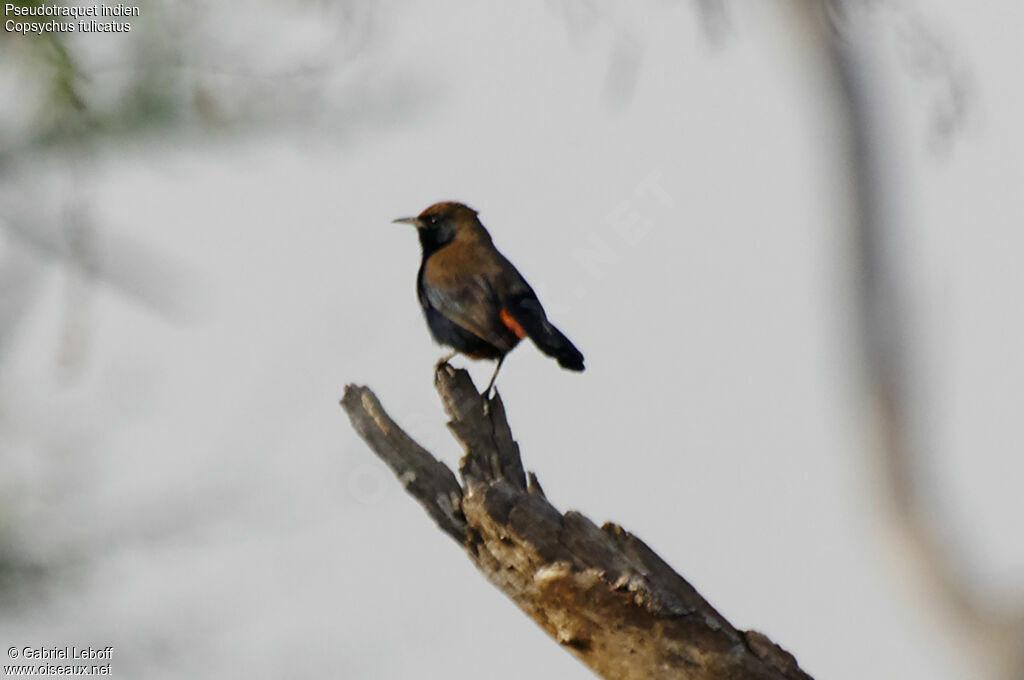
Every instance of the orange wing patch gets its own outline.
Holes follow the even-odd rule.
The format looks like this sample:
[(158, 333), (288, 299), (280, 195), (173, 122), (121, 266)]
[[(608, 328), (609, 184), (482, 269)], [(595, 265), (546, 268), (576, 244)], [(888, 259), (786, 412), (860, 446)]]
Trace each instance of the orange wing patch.
[(506, 309), (502, 308), (500, 311), (500, 317), (502, 321), (518, 338), (522, 339), (527, 335), (525, 331), (521, 326), (511, 315)]

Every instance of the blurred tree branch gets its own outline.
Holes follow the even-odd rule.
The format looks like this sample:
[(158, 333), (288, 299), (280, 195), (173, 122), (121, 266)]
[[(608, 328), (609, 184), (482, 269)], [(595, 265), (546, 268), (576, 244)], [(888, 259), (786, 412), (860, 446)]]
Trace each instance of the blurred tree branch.
[(534, 474), (526, 475), (499, 396), (487, 400), (477, 392), (467, 372), (441, 363), (435, 375), (436, 386), (450, 419), (449, 428), (467, 452), (460, 465), (461, 486), (448, 468), (417, 444), (389, 417), (372, 391), (365, 387), (347, 386), (342, 403), (356, 430), (442, 530), (464, 547), (475, 566), (500, 590), (566, 649), (601, 677), (618, 680), (685, 678), (689, 680), (812, 680), (798, 666), (793, 656), (759, 633), (734, 629), (696, 590), (638, 538), (613, 523), (598, 527), (578, 512), (561, 513), (548, 502)]
[[(984, 604), (967, 577), (967, 570), (959, 558), (940, 504), (928, 484), (929, 442), (922, 424), (924, 407), (914, 387), (919, 377), (911, 341), (915, 337), (906, 278), (901, 269), (900, 198), (896, 193), (890, 154), (892, 131), (880, 113), (883, 109), (870, 60), (877, 38), (866, 30), (865, 16), (870, 4), (853, 0), (798, 1), (810, 26), (817, 30), (834, 73), (836, 90), (847, 128), (846, 152), (850, 160), (849, 192), (854, 209), (853, 227), (860, 329), (868, 382), (881, 435), (881, 451), (891, 518), (907, 549), (913, 568), (973, 646), (979, 659), (990, 666), (986, 675), (1002, 680), (1024, 679), (1024, 611), (999, 612)], [(936, 112), (935, 134), (949, 136), (960, 124), (964, 115), (964, 82), (959, 73), (948, 72), (949, 101)], [(917, 24), (916, 39), (931, 58), (932, 69), (952, 68), (945, 50)]]

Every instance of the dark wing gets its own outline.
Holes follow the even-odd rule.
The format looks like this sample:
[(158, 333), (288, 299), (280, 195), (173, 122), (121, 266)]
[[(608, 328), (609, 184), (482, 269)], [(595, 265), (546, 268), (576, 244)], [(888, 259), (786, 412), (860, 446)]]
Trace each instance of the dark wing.
[(504, 352), (511, 350), (518, 340), (501, 320), (498, 299), (486, 273), (471, 267), (457, 267), (446, 261), (445, 251), (439, 251), (428, 260), (425, 269), (426, 278), (421, 279), (419, 287), (420, 303), (435, 310), (453, 323)]
[(505, 259), (507, 266), (503, 268), (504, 281), (500, 288), (504, 293), (500, 297), (501, 314), (502, 320), (520, 336), (527, 335), (541, 351), (557, 360), (560, 366), (571, 370), (580, 371), (584, 370), (584, 356), (561, 331), (548, 321), (545, 311), (535, 293), (515, 267)]

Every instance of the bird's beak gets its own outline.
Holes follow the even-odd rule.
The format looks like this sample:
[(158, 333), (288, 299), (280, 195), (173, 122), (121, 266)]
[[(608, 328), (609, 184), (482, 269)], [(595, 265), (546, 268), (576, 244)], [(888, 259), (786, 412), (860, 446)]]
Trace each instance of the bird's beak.
[(410, 224), (418, 228), (422, 226), (422, 223), (420, 219), (416, 217), (405, 217), (401, 218), (393, 219), (392, 223), (397, 224)]

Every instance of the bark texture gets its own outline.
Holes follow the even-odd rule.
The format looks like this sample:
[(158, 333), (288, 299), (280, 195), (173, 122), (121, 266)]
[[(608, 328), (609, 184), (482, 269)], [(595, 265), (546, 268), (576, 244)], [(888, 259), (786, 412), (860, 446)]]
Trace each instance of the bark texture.
[(461, 485), (450, 469), (417, 444), (388, 416), (371, 389), (349, 385), (341, 402), (359, 435), (391, 469), (443, 531), (461, 544), (479, 570), (561, 645), (601, 677), (618, 680), (684, 679), (689, 680), (810, 680), (791, 655), (759, 632), (736, 630), (693, 587), (638, 538), (613, 523), (599, 527), (578, 512), (560, 512), (548, 502), (534, 474), (526, 474), (499, 395), (487, 399), (478, 393), (467, 372), (441, 363), (435, 374), (436, 386), (450, 419), (449, 427), (466, 452), (460, 467)]

